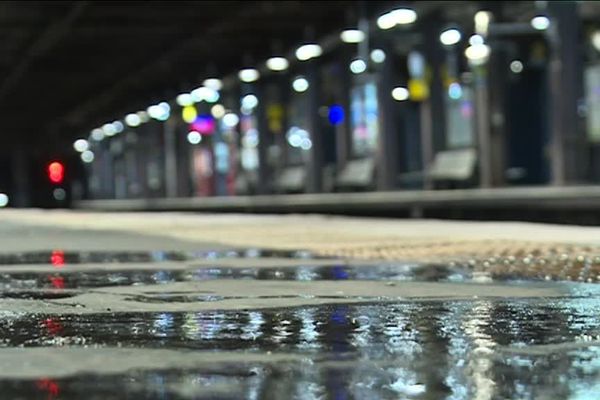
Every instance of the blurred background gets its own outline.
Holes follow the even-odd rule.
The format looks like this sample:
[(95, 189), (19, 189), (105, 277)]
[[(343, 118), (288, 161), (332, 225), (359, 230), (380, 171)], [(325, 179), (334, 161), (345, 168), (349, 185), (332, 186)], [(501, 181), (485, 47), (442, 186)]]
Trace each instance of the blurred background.
[(110, 2), (94, 1), (2, 1), (0, 7), (0, 207), (72, 207), (94, 200), (199, 199), (217, 197), (313, 193), (356, 193), (445, 191), (458, 188), (466, 200), (470, 190), (488, 189), (589, 187), (600, 183), (600, 2), (590, 1), (197, 1)]

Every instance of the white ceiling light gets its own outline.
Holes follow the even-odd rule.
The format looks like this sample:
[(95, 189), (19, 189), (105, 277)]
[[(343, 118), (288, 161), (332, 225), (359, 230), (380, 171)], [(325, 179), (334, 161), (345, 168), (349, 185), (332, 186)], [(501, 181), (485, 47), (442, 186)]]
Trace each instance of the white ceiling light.
[(513, 60), (510, 64), (510, 69), (513, 73), (517, 74), (522, 72), (524, 67), (523, 68), (523, 63), (519, 60)]
[(379, 28), (383, 30), (387, 30), (393, 28), (396, 24), (394, 17), (390, 14), (392, 13), (388, 13), (381, 15), (377, 20), (377, 24)]
[(322, 54), (322, 47), (317, 44), (306, 44), (301, 46), (296, 50), (295, 54), (297, 59), (301, 61), (306, 61), (318, 57)]
[(177, 96), (176, 101), (178, 105), (183, 107), (192, 105), (194, 103), (194, 99), (190, 93), (182, 93)]
[(6, 207), (8, 205), (9, 201), (9, 197), (4, 193), (0, 193), (0, 208)]
[(469, 44), (473, 46), (484, 44), (484, 39), (481, 35), (475, 34), (476, 35), (472, 35), (469, 39)]
[(131, 114), (127, 114), (125, 118), (125, 122), (128, 126), (132, 127), (136, 127), (140, 125), (141, 124), (141, 120), (139, 116), (138, 115), (134, 113), (129, 113)]
[(106, 136), (110, 137), (115, 135), (117, 132), (116, 128), (114, 127), (112, 123), (107, 123), (102, 126), (102, 129), (105, 135)]
[(211, 113), (214, 118), (218, 119), (222, 118), (225, 114), (225, 110), (224, 106), (220, 104), (217, 104), (211, 107)]
[(354, 59), (350, 64), (350, 71), (354, 74), (360, 74), (366, 71), (367, 67), (367, 65), (365, 61), (361, 59)]
[(468, 47), (465, 51), (465, 55), (468, 59), (473, 65), (480, 65), (486, 62), (489, 57), (490, 53), (490, 47), (484, 44), (476, 44)]
[(161, 102), (161, 103), (148, 107), (147, 112), (150, 117), (157, 120), (161, 121), (165, 121), (169, 118), (170, 114), (170, 108), (169, 104), (165, 102)]
[(550, 21), (548, 17), (541, 15), (539, 15), (534, 17), (531, 21), (531, 25), (534, 29), (542, 31), (547, 29), (550, 25)]
[(123, 132), (124, 128), (124, 126), (122, 122), (120, 121), (114, 121), (112, 124), (117, 133), (119, 133)]
[(251, 109), (255, 108), (258, 104), (259, 102), (257, 97), (253, 94), (249, 94), (244, 96), (241, 100), (241, 104), (242, 108)]
[(447, 46), (451, 46), (458, 43), (461, 39), (461, 32), (456, 29), (452, 28), (444, 31), (440, 34), (440, 41), (443, 45)]
[(211, 103), (218, 101), (220, 97), (219, 93), (215, 90), (205, 86), (203, 86), (193, 90), (190, 94), (193, 102), (198, 102), (205, 101)]
[(196, 131), (190, 131), (187, 135), (187, 141), (191, 144), (195, 145), (200, 143), (202, 141), (202, 137), (200, 133)]
[(409, 99), (409, 92), (407, 88), (403, 87), (397, 87), (392, 90), (391, 94), (395, 101), (405, 101)]
[(272, 71), (283, 71), (288, 69), (289, 65), (289, 64), (288, 60), (284, 57), (270, 57), (266, 62), (266, 67)]
[(93, 152), (89, 150), (85, 150), (87, 151), (82, 152), (80, 156), (82, 161), (85, 163), (89, 163), (93, 162), (95, 157)]
[(216, 78), (208, 78), (203, 81), (203, 86), (204, 86), (216, 91), (220, 91), (222, 88), (222, 82), (220, 79)]
[(76, 151), (81, 153), (89, 149), (89, 143), (87, 140), (83, 139), (77, 139), (73, 144), (73, 146)]
[(253, 68), (247, 68), (239, 71), (238, 76), (241, 81), (246, 83), (250, 83), (258, 80), (260, 76), (260, 75), (259, 71)]
[(491, 21), (492, 17), (491, 12), (487, 11), (479, 11), (474, 15), (475, 31), (476, 33), (485, 36), (488, 34), (489, 25)]
[(223, 124), (228, 127), (231, 128), (235, 127), (239, 122), (239, 117), (234, 113), (229, 112), (231, 113), (226, 113), (223, 117)]
[(386, 58), (386, 56), (385, 52), (381, 49), (375, 49), (371, 51), (370, 56), (371, 60), (375, 63), (379, 64), (384, 62)]
[(303, 77), (298, 77), (292, 82), (292, 86), (295, 92), (305, 92), (309, 87), (309, 82)]
[(345, 43), (359, 43), (364, 41), (366, 36), (364, 32), (358, 29), (349, 29), (342, 31), (340, 35), (341, 40)]
[(391, 29), (397, 25), (405, 25), (414, 23), (417, 19), (417, 14), (414, 10), (406, 8), (400, 8), (389, 12), (380, 16), (377, 20), (377, 24), (380, 29), (385, 30)]
[(92, 139), (96, 141), (100, 141), (104, 139), (105, 135), (104, 131), (101, 129), (99, 128), (97, 128), (91, 131), (91, 135)]
[(592, 35), (591, 39), (592, 43), (592, 44), (596, 50), (600, 51), (600, 30), (596, 30)]
[(392, 15), (396, 24), (403, 25), (414, 23), (417, 19), (417, 14), (414, 10), (406, 8), (402, 8), (391, 11), (391, 15)]

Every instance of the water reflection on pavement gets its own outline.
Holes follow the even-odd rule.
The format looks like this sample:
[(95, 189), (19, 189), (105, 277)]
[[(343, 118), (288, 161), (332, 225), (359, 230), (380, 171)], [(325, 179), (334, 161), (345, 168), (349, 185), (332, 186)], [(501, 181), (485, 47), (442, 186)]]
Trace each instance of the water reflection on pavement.
[[(10, 313), (11, 296), (4, 296), (0, 324), (0, 365), (4, 370), (2, 350), (22, 349), (22, 363), (47, 364), (38, 368), (46, 372), (35, 379), (11, 376), (8, 372), (0, 372), (0, 389), (4, 398), (79, 399), (141, 398), (158, 399), (194, 398), (227, 399), (536, 399), (596, 399), (600, 390), (600, 292), (596, 284), (563, 283), (569, 295), (558, 298), (530, 298), (398, 300), (390, 303), (320, 305), (258, 310), (243, 308), (228, 311), (214, 310), (202, 312), (140, 312), (54, 315), (45, 313)], [(32, 272), (4, 273), (0, 278), (5, 294), (14, 289), (33, 291), (51, 289), (53, 294), (65, 289), (84, 290), (97, 287), (211, 279), (326, 280), (405, 280), (443, 282), (474, 282), (468, 271), (438, 267), (427, 270), (399, 264), (376, 267), (326, 266), (271, 268), (195, 268), (178, 271), (101, 271), (54, 273), (49, 276), (63, 279), (58, 287), (46, 274)], [(72, 348), (87, 349), (91, 354), (107, 349), (170, 349), (187, 356), (197, 354), (206, 359), (202, 364), (178, 368), (169, 363), (162, 368), (139, 365), (124, 372), (109, 374), (85, 370), (64, 376), (58, 372), (65, 361), (59, 353)], [(238, 355), (235, 361), (210, 361), (212, 356), (232, 352)], [(29, 356), (28, 349), (47, 349), (54, 357)], [(529, 283), (508, 281), (506, 285), (525, 285)], [(290, 355), (290, 360), (282, 359), (276, 355)]]
[[(178, 397), (176, 387), (187, 381), (205, 381), (219, 386), (226, 398), (252, 397), (253, 392), (260, 398), (285, 398), (289, 392), (302, 399), (319, 398), (326, 393), (333, 398), (395, 398), (399, 397), (465, 399), (522, 398), (587, 398), (600, 390), (600, 325), (597, 317), (598, 299), (555, 300), (410, 302), (381, 305), (337, 305), (276, 310), (190, 313), (114, 314), (67, 316), (27, 315), (1, 324), (2, 347), (62, 346), (70, 345), (159, 348), (240, 352), (240, 364), (220, 371), (172, 371), (132, 372), (124, 376), (79, 376), (55, 380), (62, 392), (60, 398), (77, 398), (94, 392), (97, 399), (111, 394), (128, 393), (151, 398), (171, 398), (158, 396), (157, 380), (172, 388), (174, 398)], [(307, 359), (299, 364), (269, 363), (244, 365), (245, 352), (300, 353)], [(0, 381), (5, 394), (34, 390), (34, 386), (26, 381)], [(139, 381), (152, 381), (151, 385), (139, 385)]]

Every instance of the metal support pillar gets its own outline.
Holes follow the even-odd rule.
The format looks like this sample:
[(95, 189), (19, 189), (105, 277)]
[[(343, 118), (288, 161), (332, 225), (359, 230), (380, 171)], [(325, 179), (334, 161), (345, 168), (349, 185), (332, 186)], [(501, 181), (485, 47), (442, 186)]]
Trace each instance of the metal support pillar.
[(306, 93), (307, 97), (308, 118), (307, 125), (310, 136), (312, 142), (312, 146), (310, 150), (310, 159), (308, 167), (307, 181), (307, 192), (312, 193), (317, 193), (322, 190), (323, 178), (324, 157), (323, 140), (323, 133), (320, 128), (318, 111), (319, 105), (319, 90), (320, 86), (319, 77), (317, 66), (313, 60), (307, 67), (306, 77), (310, 83), (309, 88)]
[(268, 125), (266, 103), (265, 99), (263, 95), (263, 91), (261, 87), (257, 86), (254, 89), (254, 93), (259, 100), (259, 103), (256, 110), (257, 116), (257, 128), (259, 137), (258, 154), (259, 162), (258, 169), (257, 190), (257, 194), (267, 194), (271, 190), (270, 179), (271, 173), (268, 161), (268, 150), (271, 143), (271, 136), (269, 132)]
[[(345, 111), (346, 115), (342, 123), (335, 127), (336, 141), (336, 153), (337, 158), (336, 167), (338, 171), (342, 171), (345, 167), (352, 157), (352, 140), (351, 105), (350, 98), (352, 78), (349, 68), (343, 68), (344, 76), (341, 80), (341, 85), (337, 89), (339, 93), (340, 104)], [(354, 55), (350, 47), (345, 47), (342, 58), (344, 65), (349, 65)]]
[(432, 188), (432, 183), (429, 177), (428, 171), (433, 161), (434, 156), (433, 143), (433, 135), (432, 120), (433, 118), (431, 108), (431, 104), (428, 102), (422, 102), (420, 108), (420, 122), (421, 144), (421, 157), (423, 165), (423, 169), (425, 172), (423, 179), (423, 188), (428, 190)]
[(165, 193), (167, 198), (177, 197), (178, 192), (177, 187), (178, 187), (176, 143), (176, 125), (177, 123), (175, 119), (171, 118), (165, 122), (163, 127), (164, 149), (165, 152), (164, 157), (164, 167)]
[[(446, 122), (445, 111), (445, 97), (444, 83), (442, 78), (445, 59), (445, 52), (439, 40), (440, 17), (434, 14), (425, 24), (424, 37), (424, 53), (428, 70), (430, 75), (429, 96), (422, 104), (421, 112), (422, 152), (423, 156), (424, 170), (428, 170), (434, 158), (436, 153), (442, 150), (446, 147), (445, 126)], [(424, 180), (425, 188), (431, 188), (431, 182), (427, 179)]]
[[(398, 166), (399, 132), (394, 113), (394, 108), (396, 105), (390, 94), (390, 88), (394, 87), (393, 82), (394, 66), (391, 61), (384, 63), (379, 77), (378, 85), (378, 102), (380, 106), (379, 123), (380, 121), (380, 129), (378, 141), (377, 173), (377, 190), (392, 190), (396, 185), (398, 173)], [(389, 52), (388, 47), (384, 51)]]
[(583, 178), (584, 170), (586, 163), (585, 138), (577, 108), (582, 95), (582, 58), (581, 49), (579, 45), (580, 21), (577, 10), (577, 2), (556, 1), (548, 3), (548, 10), (551, 16), (551, 23), (548, 33), (551, 50), (551, 55), (549, 76), (550, 82), (550, 102), (551, 128), (552, 136), (550, 148), (551, 160), (552, 184), (559, 185), (574, 183)]
[(475, 121), (479, 171), (479, 185), (483, 188), (488, 188), (492, 186), (492, 149), (490, 137), (489, 94), (488, 85), (486, 81), (487, 69), (487, 65), (482, 65), (474, 67), (475, 103)]
[(505, 173), (507, 162), (505, 151), (505, 144), (507, 139), (506, 124), (506, 105), (507, 89), (509, 81), (509, 58), (506, 49), (499, 43), (492, 43), (491, 41), (490, 46), (492, 47), (489, 64), (489, 72), (488, 80), (489, 84), (490, 134), (490, 148), (489, 175), (488, 179), (491, 186), (503, 186), (505, 182)]

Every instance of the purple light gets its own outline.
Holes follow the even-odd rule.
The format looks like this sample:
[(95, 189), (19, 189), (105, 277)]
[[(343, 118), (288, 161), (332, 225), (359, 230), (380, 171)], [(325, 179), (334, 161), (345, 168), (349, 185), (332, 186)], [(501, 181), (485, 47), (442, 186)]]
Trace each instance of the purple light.
[(197, 117), (195, 121), (191, 125), (191, 129), (205, 135), (209, 135), (214, 133), (216, 126), (215, 119), (211, 115), (207, 114), (202, 114)]

